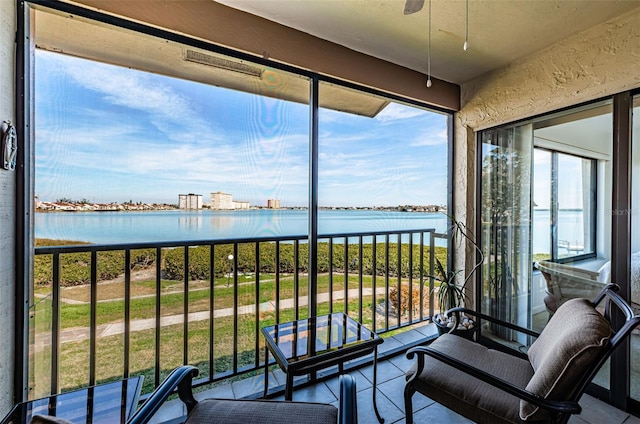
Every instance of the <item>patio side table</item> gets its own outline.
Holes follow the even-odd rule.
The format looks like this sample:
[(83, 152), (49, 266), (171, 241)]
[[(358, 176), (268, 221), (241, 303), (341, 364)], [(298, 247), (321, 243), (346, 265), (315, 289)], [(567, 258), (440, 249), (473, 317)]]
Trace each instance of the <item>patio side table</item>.
[(2, 421), (2, 424), (8, 424), (29, 423), (34, 414), (47, 415), (65, 419), (75, 423), (100, 424), (126, 423), (136, 409), (143, 381), (142, 375), (113, 382), (102, 384), (34, 400), (18, 403)]
[(373, 353), (373, 404), (376, 415), (380, 423), (385, 422), (378, 412), (376, 398), (377, 370), (377, 348), (384, 340), (360, 323), (343, 313), (334, 313), (301, 320), (283, 323), (262, 328), (262, 332), (265, 338), (265, 368), (264, 397), (266, 398), (268, 390), (269, 360), (269, 352), (273, 356), (276, 362), (286, 375), (285, 400), (292, 400), (294, 376), (309, 374), (328, 367), (338, 365), (340, 374), (344, 373), (344, 362)]

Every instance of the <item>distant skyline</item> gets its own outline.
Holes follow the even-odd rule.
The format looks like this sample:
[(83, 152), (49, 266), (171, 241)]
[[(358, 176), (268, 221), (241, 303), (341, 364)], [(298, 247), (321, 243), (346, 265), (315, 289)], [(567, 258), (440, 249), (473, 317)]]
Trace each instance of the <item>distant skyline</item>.
[[(66, 56), (37, 49), (35, 83), (36, 160), (35, 193), (41, 200), (54, 201), (60, 198), (83, 199), (98, 203), (122, 202), (177, 203), (179, 194), (192, 193), (202, 194), (204, 198), (217, 191), (232, 193), (235, 199), (260, 205), (270, 198), (278, 198), (285, 207), (308, 206), (309, 106)], [(374, 119), (326, 109), (319, 111), (319, 204), (323, 206), (373, 206), (446, 204), (447, 182), (447, 143), (446, 116), (414, 107), (391, 102)]]

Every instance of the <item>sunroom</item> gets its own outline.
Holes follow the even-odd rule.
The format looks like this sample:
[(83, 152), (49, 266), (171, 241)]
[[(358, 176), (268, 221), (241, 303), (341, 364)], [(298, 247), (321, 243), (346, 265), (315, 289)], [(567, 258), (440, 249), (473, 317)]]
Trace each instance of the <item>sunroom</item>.
[[(465, 306), (539, 332), (557, 307), (542, 271), (548, 268), (588, 273), (596, 285), (616, 281), (624, 298), (640, 306), (640, 240), (633, 211), (637, 200), (640, 127), (639, 94), (640, 2), (426, 2), (418, 12), (403, 15), (404, 2), (292, 2), (180, 1), (176, 2), (39, 1), (2, 4), (9, 31), (2, 33), (3, 54), (17, 59), (3, 74), (2, 116), (16, 124), (19, 146), (15, 171), (2, 171), (4, 213), (2, 274), (3, 356), (14, 360), (0, 377), (4, 389), (2, 412), (21, 401), (144, 374), (147, 394), (175, 365), (199, 364), (203, 385), (223, 386), (262, 374), (264, 341), (260, 331), (263, 326), (329, 313), (344, 313), (386, 338), (380, 359), (401, 358), (403, 349), (435, 338), (429, 319), (439, 311), (434, 288), (435, 260), (469, 273), (478, 259), (472, 246), (452, 242), (447, 216), (465, 224), (486, 259), (465, 288)], [(640, 413), (640, 337), (635, 333), (596, 377), (588, 392), (628, 415)], [(160, 209), (174, 202), (183, 217), (175, 234), (163, 223), (127, 222), (128, 230), (102, 230), (134, 233), (148, 225), (148, 233), (127, 240), (89, 235), (90, 244), (56, 243), (81, 238), (61, 223), (65, 216), (143, 216), (145, 206)], [(531, 341), (489, 331), (486, 336), (524, 347)], [(195, 238), (187, 230), (212, 227), (220, 234)], [(333, 217), (355, 216), (347, 226), (334, 226)], [(391, 208), (405, 219), (381, 223)], [(437, 210), (442, 221), (414, 220)], [(91, 180), (73, 172), (80, 167), (91, 170)], [(83, 264), (83, 276), (76, 278), (70, 267)], [(187, 214), (182, 209), (208, 209), (221, 209)], [(137, 173), (114, 172), (119, 167), (137, 169)], [(243, 222), (224, 233), (242, 213)], [(115, 271), (103, 267), (112, 260)]]

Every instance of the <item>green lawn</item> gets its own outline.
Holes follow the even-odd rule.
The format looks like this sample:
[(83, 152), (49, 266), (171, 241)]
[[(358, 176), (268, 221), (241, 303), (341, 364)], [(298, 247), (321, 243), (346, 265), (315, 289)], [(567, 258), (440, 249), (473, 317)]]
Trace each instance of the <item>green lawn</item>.
[[(90, 303), (76, 304), (63, 303), (61, 307), (61, 329), (87, 326), (89, 321)], [(161, 316), (184, 314), (184, 291), (182, 283), (173, 281), (163, 281), (163, 285), (171, 285), (176, 290), (161, 295)], [(97, 305), (97, 325), (123, 321), (125, 303), (123, 293), (114, 300), (107, 300), (99, 301)], [(130, 304), (131, 319), (143, 319), (155, 316), (156, 304), (156, 296), (132, 298)], [(198, 285), (189, 290), (188, 296), (189, 312), (209, 311), (210, 291), (208, 286)], [(234, 287), (226, 287), (226, 280), (224, 284), (218, 283), (214, 286), (214, 309), (233, 308), (234, 300)], [(256, 288), (255, 281), (245, 281), (238, 285), (238, 305), (254, 305), (256, 301)], [(262, 278), (259, 287), (259, 303), (274, 301), (276, 296), (276, 284), (271, 275), (270, 278)], [(280, 278), (280, 299), (294, 298), (294, 279), (291, 275)], [(325, 293), (329, 291), (329, 275), (323, 275), (318, 277), (318, 293)], [(344, 275), (334, 275), (332, 285), (333, 292), (344, 290)], [(299, 296), (306, 296), (308, 287), (307, 277), (299, 279)], [(349, 289), (359, 289), (359, 277), (350, 275), (348, 279)], [(372, 288), (372, 276), (364, 276), (362, 284), (363, 288)], [(377, 277), (376, 282), (377, 289), (385, 286), (384, 277)], [(389, 281), (390, 287), (397, 286), (397, 277)], [(144, 281), (133, 283), (148, 286), (153, 282)], [(38, 292), (43, 296), (46, 292), (42, 287)], [(419, 281), (413, 281), (414, 287), (419, 287)], [(87, 286), (83, 288), (88, 292), (91, 289)]]
[[(202, 376), (210, 375), (209, 353), (213, 347), (214, 361), (211, 365), (217, 375), (232, 371), (234, 350), (233, 341), (234, 332), (232, 316), (215, 317), (213, 341), (209, 336), (209, 319), (190, 322), (186, 336), (182, 324), (163, 326), (160, 331), (159, 359), (163, 377), (173, 368), (183, 364), (184, 337), (188, 338), (188, 363), (198, 366)], [(59, 371), (60, 387), (64, 391), (87, 385), (89, 376), (88, 340), (61, 343)], [(238, 315), (238, 345), (236, 349), (239, 368), (256, 366), (255, 339), (262, 345), (263, 339), (260, 334), (256, 335), (256, 321), (260, 328), (275, 323), (275, 310)], [(145, 393), (153, 389), (156, 348), (155, 329), (130, 332), (129, 372), (133, 375), (145, 375)], [(96, 377), (99, 382), (122, 378), (124, 371), (124, 334), (97, 338)], [(99, 284), (96, 312), (97, 325), (124, 322), (124, 284)], [(134, 296), (130, 301), (131, 320), (154, 318), (156, 314), (156, 284), (155, 279), (131, 282), (131, 291)], [(48, 394), (51, 353), (50, 348), (35, 348), (33, 354), (32, 396)], [(163, 280), (161, 284), (160, 307), (162, 316), (184, 314), (184, 282)], [(89, 327), (90, 303), (75, 304), (62, 302), (60, 313), (60, 325), (63, 330)], [(208, 282), (196, 281), (189, 283), (188, 312), (208, 311), (210, 307), (210, 288)], [(45, 298), (39, 302), (34, 315), (36, 334), (50, 334), (51, 314), (50, 288), (40, 287), (36, 292)], [(234, 287), (227, 287), (227, 278), (218, 278), (214, 283), (214, 310), (232, 308), (234, 301)], [(238, 305), (254, 305), (256, 301), (256, 288), (255, 275), (248, 279), (243, 275), (238, 275)], [(260, 274), (258, 297), (259, 303), (275, 301), (276, 289), (275, 274)], [(337, 273), (332, 276), (326, 274), (318, 277), (318, 293), (328, 293), (330, 284), (334, 293), (342, 293), (345, 288), (345, 274)], [(293, 275), (280, 274), (279, 291), (281, 301), (295, 297)], [(365, 294), (362, 300), (362, 323), (371, 327), (373, 316), (373, 297)], [(67, 290), (77, 299), (89, 299), (89, 285), (62, 289), (62, 298)], [(294, 309), (281, 306), (279, 322), (294, 320)], [(348, 303), (349, 314), (358, 320), (359, 299), (355, 298)], [(358, 275), (348, 275), (348, 289), (358, 289), (361, 283)], [(308, 285), (307, 277), (300, 277), (298, 296), (306, 296)], [(344, 311), (344, 299), (333, 301), (333, 312)], [(329, 313), (329, 303), (325, 301), (318, 304), (318, 314)], [(373, 276), (363, 276), (362, 288), (372, 288)], [(377, 289), (385, 288), (385, 277), (377, 276), (375, 280)], [(307, 306), (299, 306), (299, 318), (307, 317)], [(398, 279), (394, 277), (389, 280), (389, 288), (397, 287)], [(377, 315), (377, 328), (384, 328), (384, 319)], [(389, 326), (393, 327), (398, 321), (390, 318)], [(419, 287), (419, 279), (413, 279), (414, 288)], [(378, 295), (375, 301), (380, 302), (383, 296)], [(263, 356), (263, 348), (256, 353)], [(428, 288), (423, 292), (428, 296)]]

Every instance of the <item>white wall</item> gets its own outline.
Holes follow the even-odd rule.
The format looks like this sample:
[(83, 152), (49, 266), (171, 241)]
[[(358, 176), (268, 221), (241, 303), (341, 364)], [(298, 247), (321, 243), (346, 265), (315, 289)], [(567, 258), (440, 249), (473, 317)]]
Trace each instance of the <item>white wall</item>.
[[(15, 252), (14, 248), (15, 234), (15, 173), (0, 169), (0, 417), (6, 415), (12, 405), (13, 381), (13, 349), (15, 337), (14, 324), (14, 275)], [(0, 121), (9, 120), (15, 123), (15, 92), (14, 79), (15, 57), (16, 5), (15, 0), (0, 0)]]
[[(475, 203), (475, 132), (484, 129), (545, 113), (635, 88), (640, 87), (640, 7), (623, 16), (580, 33), (499, 70), (490, 73), (463, 85), (461, 90), (462, 108), (456, 115), (454, 132), (456, 153), (454, 167), (455, 191), (454, 195), (455, 211), (457, 218), (473, 228)], [(458, 268), (465, 259), (458, 254)]]

